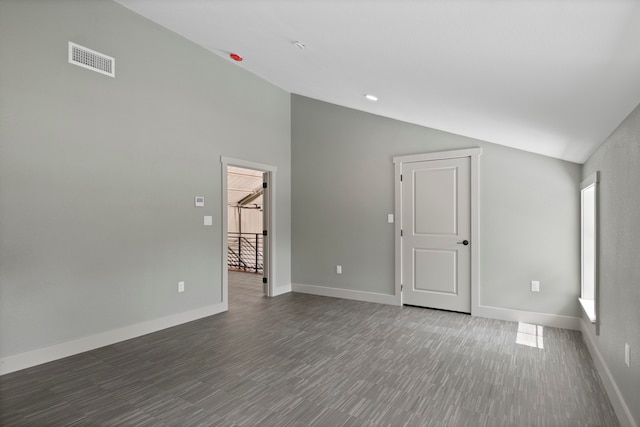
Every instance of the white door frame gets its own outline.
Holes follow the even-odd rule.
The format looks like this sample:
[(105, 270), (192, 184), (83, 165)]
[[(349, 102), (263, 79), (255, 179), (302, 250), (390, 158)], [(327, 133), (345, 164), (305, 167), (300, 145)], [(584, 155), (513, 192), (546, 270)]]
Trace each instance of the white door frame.
[(265, 214), (267, 221), (267, 225), (268, 235), (266, 241), (264, 267), (268, 279), (267, 286), (267, 296), (270, 297), (274, 296), (274, 290), (276, 274), (276, 253), (275, 249), (276, 229), (276, 177), (277, 167), (251, 161), (221, 156), (222, 170), (222, 189), (221, 194), (222, 204), (222, 257), (221, 261), (222, 271), (222, 302), (228, 310), (228, 270), (227, 265), (228, 249), (227, 245), (228, 239), (228, 207), (227, 174), (228, 166), (233, 166), (260, 171), (266, 173), (266, 181), (268, 184), (268, 190), (264, 196), (269, 198), (264, 200), (268, 210)]
[(471, 315), (477, 315), (480, 304), (479, 259), (479, 157), (482, 153), (482, 148), (466, 149), (399, 156), (393, 158), (395, 182), (395, 276), (395, 300), (398, 305), (402, 305), (402, 296), (401, 287), (403, 282), (402, 271), (402, 242), (401, 232), (403, 228), (402, 219), (402, 183), (401, 179), (404, 163), (470, 157), (471, 201), (471, 227), (470, 231), (471, 249)]

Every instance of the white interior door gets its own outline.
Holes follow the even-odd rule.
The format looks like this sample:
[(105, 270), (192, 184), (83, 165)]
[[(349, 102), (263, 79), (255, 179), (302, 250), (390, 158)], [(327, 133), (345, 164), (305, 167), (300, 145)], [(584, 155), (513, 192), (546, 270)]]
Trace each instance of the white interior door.
[(470, 186), (470, 157), (402, 163), (402, 281), (403, 285), (402, 298), (404, 304), (471, 313), (471, 281), (470, 220), (471, 199)]
[(271, 238), (271, 230), (269, 230), (270, 219), (269, 215), (271, 206), (270, 191), (270, 172), (263, 172), (263, 206), (262, 210), (263, 228), (263, 242), (262, 246), (263, 258), (263, 292), (265, 296), (273, 296), (270, 294), (269, 277), (270, 273), (269, 268), (269, 255), (270, 257), (269, 248), (270, 248), (269, 241)]

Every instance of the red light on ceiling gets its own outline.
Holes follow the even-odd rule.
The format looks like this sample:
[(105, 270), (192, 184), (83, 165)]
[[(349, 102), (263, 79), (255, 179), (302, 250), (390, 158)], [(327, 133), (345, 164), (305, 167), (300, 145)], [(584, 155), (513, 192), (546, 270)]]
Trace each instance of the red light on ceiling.
[(239, 55), (235, 53), (231, 53), (230, 56), (233, 60), (240, 62), (244, 59)]

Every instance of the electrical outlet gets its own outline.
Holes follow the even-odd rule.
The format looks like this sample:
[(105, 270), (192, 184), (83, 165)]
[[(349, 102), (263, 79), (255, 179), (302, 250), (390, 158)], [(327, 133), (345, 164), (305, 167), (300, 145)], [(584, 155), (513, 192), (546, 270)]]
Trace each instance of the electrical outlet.
[(336, 268), (336, 273), (338, 274), (342, 274), (342, 267), (341, 265), (337, 265)]
[(534, 292), (539, 292), (540, 290), (540, 282), (538, 281), (531, 281), (531, 291)]
[(180, 281), (179, 283), (178, 281), (178, 292), (184, 292), (185, 288), (185, 283), (184, 281)]
[(627, 367), (630, 367), (630, 345), (627, 343), (625, 343), (625, 363)]

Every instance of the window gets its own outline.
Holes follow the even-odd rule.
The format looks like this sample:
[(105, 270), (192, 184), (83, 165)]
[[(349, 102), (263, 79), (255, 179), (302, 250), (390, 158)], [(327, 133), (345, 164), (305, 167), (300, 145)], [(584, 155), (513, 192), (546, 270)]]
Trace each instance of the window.
[(585, 313), (590, 319), (592, 323), (596, 323), (597, 317), (597, 268), (598, 246), (598, 233), (597, 226), (598, 220), (597, 216), (598, 212), (598, 189), (599, 173), (597, 171), (581, 183), (581, 293), (580, 302)]

